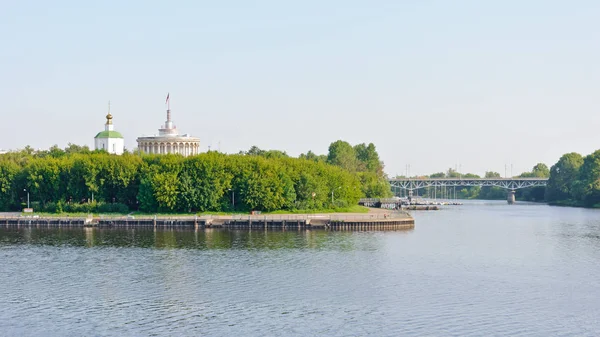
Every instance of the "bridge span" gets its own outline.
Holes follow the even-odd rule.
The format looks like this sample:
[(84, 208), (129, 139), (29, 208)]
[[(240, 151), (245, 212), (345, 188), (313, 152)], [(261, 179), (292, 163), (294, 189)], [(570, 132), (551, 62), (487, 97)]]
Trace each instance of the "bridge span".
[(504, 188), (509, 190), (513, 190), (530, 187), (545, 186), (547, 185), (548, 178), (393, 178), (389, 180), (391, 186), (408, 190), (414, 190), (429, 187), (442, 187), (465, 186), (491, 186)]
[(515, 199), (515, 190), (530, 187), (546, 186), (549, 178), (392, 178), (388, 180), (392, 187), (408, 190), (412, 196), (412, 191), (428, 187), (450, 187), (473, 186), (487, 186), (500, 187), (508, 190), (508, 194), (507, 199), (509, 203), (514, 203)]

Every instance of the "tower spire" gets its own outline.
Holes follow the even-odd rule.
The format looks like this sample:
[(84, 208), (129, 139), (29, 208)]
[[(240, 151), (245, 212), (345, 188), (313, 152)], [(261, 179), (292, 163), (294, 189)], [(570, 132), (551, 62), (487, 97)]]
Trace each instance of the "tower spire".
[[(170, 93), (168, 93), (166, 99), (165, 103), (167, 106), (167, 119), (164, 126), (164, 129), (168, 130), (172, 130), (175, 129), (175, 125), (174, 127), (171, 117), (170, 102)], [(174, 133), (170, 131), (169, 133)]]
[(112, 124), (112, 116), (110, 112), (111, 108), (111, 105), (109, 100), (108, 102), (108, 114), (106, 116), (107, 121), (106, 124), (107, 126)]
[(170, 103), (170, 93), (168, 93), (166, 99), (165, 103), (167, 104), (167, 128), (170, 128), (171, 120)]
[(114, 126), (113, 125), (112, 121), (113, 117), (111, 113), (110, 114), (111, 107), (110, 100), (108, 103), (108, 113), (106, 116), (105, 132), (106, 131), (113, 131)]

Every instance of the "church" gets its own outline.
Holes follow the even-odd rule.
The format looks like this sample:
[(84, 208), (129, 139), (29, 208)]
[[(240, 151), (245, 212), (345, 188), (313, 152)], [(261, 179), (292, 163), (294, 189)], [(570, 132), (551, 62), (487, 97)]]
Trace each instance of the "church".
[(112, 121), (113, 117), (110, 112), (110, 106), (109, 111), (106, 118), (105, 130), (100, 132), (95, 136), (94, 140), (95, 150), (103, 150), (109, 153), (119, 155), (123, 154), (124, 150), (124, 139), (122, 135), (118, 132), (114, 130), (114, 126)]

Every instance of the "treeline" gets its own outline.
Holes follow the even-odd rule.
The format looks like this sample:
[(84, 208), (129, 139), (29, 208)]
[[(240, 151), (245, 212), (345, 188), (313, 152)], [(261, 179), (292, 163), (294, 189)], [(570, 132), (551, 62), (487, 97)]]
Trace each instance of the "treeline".
[[(530, 172), (526, 172), (518, 176), (522, 178), (549, 178), (547, 187), (536, 187), (516, 190), (516, 199), (531, 201), (545, 201), (551, 204), (600, 208), (600, 149), (584, 157), (583, 155), (574, 152), (565, 154), (549, 169), (544, 163), (536, 164)], [(495, 187), (467, 187), (457, 190), (457, 198), (496, 199), (502, 199), (506, 197), (506, 190)], [(457, 177), (454, 171), (449, 170), (447, 174), (442, 173), (431, 175), (431, 177)], [(500, 173), (492, 172), (487, 172), (485, 177), (500, 177)], [(463, 175), (463, 177), (478, 177), (475, 175)]]
[(577, 153), (568, 153), (563, 155), (556, 164), (551, 167), (550, 172), (550, 176), (546, 190), (546, 200), (552, 204), (592, 207), (596, 208), (600, 207), (600, 149), (593, 153), (584, 157)]
[(368, 198), (385, 198), (393, 196), (388, 179), (384, 171), (384, 165), (379, 156), (373, 143), (367, 144), (363, 143), (353, 146), (347, 142), (339, 140), (330, 144), (327, 155), (317, 155), (310, 151), (305, 154), (301, 154), (300, 158), (311, 160), (317, 162), (325, 162), (332, 165), (340, 167), (357, 175), (361, 182), (363, 189), (364, 196)]
[[(375, 146), (373, 143), (366, 144), (362, 143), (353, 146), (345, 141), (339, 140), (330, 144), (327, 155), (318, 155), (311, 151), (301, 154), (298, 158), (320, 163), (325, 163), (339, 167), (356, 175), (360, 180), (364, 196), (368, 198), (381, 198), (390, 197), (393, 195), (387, 177), (384, 172), (384, 165), (380, 158)], [(239, 154), (261, 156), (267, 158), (289, 158), (286, 152), (275, 150), (262, 150), (255, 146), (246, 151)]]
[[(210, 152), (187, 158), (177, 155), (141, 155), (137, 153), (126, 153), (122, 156), (110, 155), (101, 151), (90, 151), (85, 147), (70, 145), (65, 151), (54, 147), (47, 151), (34, 151), (30, 148), (21, 151), (0, 155), (0, 210), (19, 210), (25, 205), (27, 192), (34, 208), (43, 211), (126, 212), (130, 210), (139, 210), (147, 212), (177, 212), (240, 211), (259, 210), (263, 211), (305, 209), (315, 210), (356, 205), (359, 198), (365, 196), (388, 196), (390, 187), (379, 188), (383, 176), (373, 171), (373, 167), (363, 171), (347, 169), (328, 160), (323, 161), (310, 158), (292, 158), (280, 151), (263, 151), (254, 147), (246, 153), (232, 155)], [(357, 160), (367, 166), (369, 162), (361, 159), (357, 156)], [(371, 152), (367, 158), (375, 156)]]

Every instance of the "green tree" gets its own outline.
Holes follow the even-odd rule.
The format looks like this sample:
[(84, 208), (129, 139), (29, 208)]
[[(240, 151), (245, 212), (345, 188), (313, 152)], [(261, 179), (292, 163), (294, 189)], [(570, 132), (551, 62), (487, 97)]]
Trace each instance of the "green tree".
[(525, 172), (518, 176), (524, 178), (548, 178), (550, 175), (550, 171), (547, 166), (548, 165), (541, 163), (537, 163), (533, 168), (531, 172)]
[(188, 158), (184, 161), (182, 172), (180, 176), (180, 190), (182, 191), (181, 200), (182, 210), (188, 209), (199, 211), (209, 211), (207, 210), (221, 211), (223, 204), (222, 200), (227, 191), (231, 186), (232, 174), (226, 171), (226, 156), (215, 152), (212, 152)]
[(67, 147), (65, 148), (64, 152), (67, 154), (73, 154), (78, 153), (87, 154), (91, 153), (91, 152), (88, 146), (81, 146), (74, 144), (69, 143)]
[(327, 160), (327, 156), (325, 155), (316, 155), (314, 152), (310, 151), (309, 151), (305, 154), (301, 154), (299, 157), (299, 158), (313, 161), (318, 162), (326, 162)]
[(365, 171), (372, 172), (378, 175), (383, 175), (383, 164), (380, 160), (379, 156), (373, 143), (366, 144), (362, 143), (354, 146), (354, 151), (357, 159), (360, 165), (357, 171)]
[(253, 146), (244, 154), (249, 155), (262, 156), (267, 151), (262, 150), (256, 146)]
[[(499, 187), (489, 186), (480, 187), (480, 191), (477, 197), (478, 199), (491, 200), (495, 200), (502, 199), (506, 197), (506, 190)], [(500, 173), (491, 171), (487, 171), (485, 174), (485, 178), (499, 178), (501, 177)]]
[(41, 158), (32, 160), (27, 163), (22, 172), (23, 177), (21, 189), (26, 188), (35, 199), (45, 205), (46, 202), (51, 201), (59, 201), (61, 196), (60, 173), (61, 171), (59, 159), (51, 157), (43, 157)]
[(179, 182), (178, 177), (176, 172), (161, 172), (155, 174), (152, 178), (152, 185), (155, 198), (158, 204), (159, 210), (173, 211), (177, 202)]
[[(229, 155), (212, 152), (186, 158), (178, 155), (126, 154), (117, 156), (101, 151), (88, 152), (85, 147), (70, 144), (64, 152), (56, 147), (46, 151), (35, 151), (30, 148), (20, 151), (0, 155), (0, 192), (0, 209), (18, 208), (25, 187), (30, 193), (32, 201), (42, 205), (34, 208), (55, 212), (64, 211), (99, 212), (126, 212), (130, 209), (139, 209), (147, 212), (206, 211), (218, 211), (230, 208), (233, 193), (237, 210), (270, 210), (304, 208), (320, 209), (332, 207), (330, 195), (334, 191), (335, 207), (354, 205), (365, 192), (374, 197), (385, 197), (391, 193), (384, 174), (370, 171), (377, 171), (375, 164), (377, 157), (374, 146), (360, 146), (364, 160), (360, 161), (354, 156), (354, 169), (348, 170), (338, 166), (327, 164), (324, 156), (309, 155), (303, 159), (291, 158), (284, 152), (274, 150), (264, 151), (255, 147), (248, 152), (253, 154)], [(93, 194), (95, 203), (88, 202)]]
[(385, 198), (393, 196), (388, 180), (380, 179), (375, 173), (369, 172), (360, 172), (359, 175), (361, 181), (362, 189), (363, 194), (368, 198)]
[(327, 159), (328, 163), (342, 168), (351, 172), (357, 172), (357, 162), (356, 153), (353, 147), (347, 142), (338, 139), (338, 141), (331, 143), (329, 147), (329, 151)]
[(573, 191), (574, 197), (583, 203), (583, 205), (588, 207), (595, 206), (600, 204), (600, 150), (598, 150), (593, 153), (585, 157), (579, 171), (579, 176), (578, 180), (574, 186)]
[(16, 191), (15, 187), (13, 185), (15, 177), (19, 170), (18, 165), (13, 162), (5, 160), (0, 160), (0, 210), (8, 210), (13, 208)]
[(532, 170), (532, 174), (536, 177), (543, 178), (548, 178), (550, 175), (550, 171), (546, 164), (541, 163), (537, 163)]
[(307, 209), (319, 209), (325, 207), (328, 192), (324, 185), (324, 181), (315, 176), (309, 172), (303, 171), (300, 175), (296, 184), (295, 190), (298, 198), (301, 202), (300, 208)]
[(446, 174), (446, 177), (451, 178), (457, 178), (461, 177), (461, 174), (455, 170), (451, 168), (449, 168)]
[(547, 201), (552, 202), (574, 199), (573, 192), (574, 185), (579, 176), (579, 170), (584, 161), (582, 156), (580, 154), (572, 152), (562, 156), (556, 164), (551, 167), (550, 171), (550, 175), (546, 189), (546, 193), (545, 196)]

